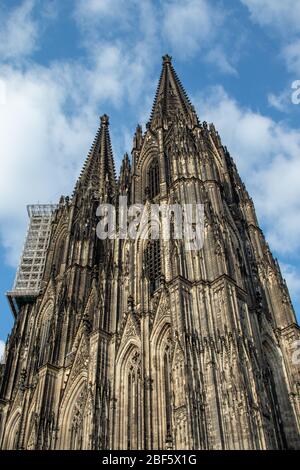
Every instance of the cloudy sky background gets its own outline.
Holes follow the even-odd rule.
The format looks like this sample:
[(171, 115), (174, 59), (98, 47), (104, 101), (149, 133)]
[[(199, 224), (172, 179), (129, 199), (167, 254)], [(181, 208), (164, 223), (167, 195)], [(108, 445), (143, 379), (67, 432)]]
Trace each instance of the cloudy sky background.
[(152, 0), (22, 0), (0, 0), (0, 290), (0, 353), (13, 322), (4, 293), (11, 288), (25, 235), (27, 222), (26, 204), (56, 202), (61, 194), (70, 194), (77, 176), (96, 132), (101, 114), (109, 113), (111, 135), (117, 168), (125, 151), (130, 153), (133, 133), (137, 123), (145, 124), (148, 119), (161, 67), (161, 56), (166, 53), (172, 54), (175, 68), (197, 110), (200, 120), (213, 122), (238, 165), (239, 170), (255, 203), (260, 223), (274, 253), (278, 257), (297, 312), (300, 312), (300, 106), (291, 103), (292, 83), (300, 78), (300, 0)]

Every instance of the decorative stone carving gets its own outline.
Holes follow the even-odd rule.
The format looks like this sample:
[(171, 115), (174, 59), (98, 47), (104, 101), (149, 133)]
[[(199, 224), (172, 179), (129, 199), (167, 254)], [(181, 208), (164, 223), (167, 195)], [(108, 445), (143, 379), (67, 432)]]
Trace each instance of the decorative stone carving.
[[(257, 223), (253, 204), (239, 175), (235, 163), (212, 125), (200, 123), (174, 70), (169, 56), (165, 56), (152, 113), (145, 132), (138, 126), (134, 139), (132, 161), (125, 154), (117, 182), (110, 140), (108, 115), (102, 116), (99, 128), (70, 201), (63, 197), (53, 215), (53, 225), (39, 293), (13, 295), (11, 305), (19, 311), (8, 343), (2, 377), (0, 403), (0, 441), (3, 447), (98, 449), (221, 449), (271, 449), (300, 447), (299, 366), (290, 362), (294, 343), (300, 336), (286, 284)], [(96, 233), (99, 202), (114, 204), (119, 214), (119, 195), (127, 195), (131, 204), (146, 203), (145, 214), (150, 212), (150, 194), (158, 204), (205, 204), (204, 247), (198, 252), (188, 251), (183, 240), (159, 240), (153, 255), (145, 256), (145, 240), (113, 239), (100, 240)], [(157, 162), (151, 180), (148, 169), (153, 158)], [(40, 328), (46, 312), (48, 329)], [(57, 247), (61, 236), (64, 240), (63, 250)], [(160, 227), (161, 220), (156, 217), (156, 227)], [(31, 418), (32, 409), (38, 413)]]

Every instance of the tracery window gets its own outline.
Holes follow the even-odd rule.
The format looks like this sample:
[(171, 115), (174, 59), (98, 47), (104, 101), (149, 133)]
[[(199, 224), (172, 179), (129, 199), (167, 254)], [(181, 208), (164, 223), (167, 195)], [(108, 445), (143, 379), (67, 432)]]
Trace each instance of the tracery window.
[(166, 435), (166, 440), (169, 440), (171, 436), (172, 415), (171, 392), (171, 378), (170, 355), (170, 346), (167, 344), (164, 354), (163, 368), (164, 386), (165, 403)]
[(152, 199), (157, 195), (159, 194), (160, 190), (160, 180), (159, 167), (159, 163), (157, 158), (154, 158), (151, 162), (148, 169), (148, 187), (149, 195), (150, 199)]
[(56, 273), (59, 274), (61, 269), (61, 266), (63, 261), (65, 245), (65, 240), (61, 240), (58, 246), (56, 264)]
[(71, 421), (70, 432), (70, 449), (74, 450), (83, 449), (83, 427), (84, 411), (86, 403), (87, 397), (87, 391), (86, 387), (84, 387), (78, 397), (74, 405)]
[(18, 449), (20, 424), (20, 416), (19, 414), (15, 420), (13, 427), (11, 431), (9, 447), (8, 448), (12, 450), (14, 450)]
[(267, 391), (270, 403), (270, 408), (273, 420), (274, 432), (276, 437), (277, 445), (279, 449), (287, 449), (287, 443), (282, 421), (276, 388), (275, 382), (272, 370), (269, 364), (267, 364), (267, 369), (265, 374), (266, 378)]
[(18, 443), (19, 435), (19, 431), (17, 430), (14, 436), (13, 441), (12, 450), (18, 449)]
[(40, 329), (40, 333), (39, 354), (39, 367), (49, 359), (48, 357), (50, 348), (49, 339), (51, 327), (51, 308), (49, 308), (43, 317)]
[(78, 450), (82, 448), (82, 421), (81, 416), (79, 416), (75, 415), (71, 426), (71, 437), (70, 448), (73, 450)]
[(176, 408), (176, 398), (184, 392), (178, 379), (181, 371), (174, 370), (174, 347), (171, 335), (170, 324), (165, 324), (163, 328), (158, 335), (157, 340), (153, 345), (155, 349), (154, 352), (155, 361), (153, 371), (154, 386), (153, 387), (153, 412), (156, 419), (154, 422), (156, 427), (154, 441), (155, 448), (162, 449), (169, 449), (175, 442), (176, 438), (176, 434), (178, 430), (174, 424), (173, 408), (182, 409), (184, 408), (182, 400), (178, 401)]
[(157, 238), (156, 240), (150, 240), (147, 245), (145, 251), (145, 263), (147, 275), (149, 279), (150, 287), (150, 293), (152, 294), (159, 286), (161, 274), (161, 261), (160, 242)]
[(141, 439), (141, 431), (140, 427), (141, 423), (141, 396), (142, 392), (141, 385), (141, 363), (139, 351), (134, 351), (128, 363), (127, 376), (127, 447), (128, 450), (141, 448), (142, 444)]

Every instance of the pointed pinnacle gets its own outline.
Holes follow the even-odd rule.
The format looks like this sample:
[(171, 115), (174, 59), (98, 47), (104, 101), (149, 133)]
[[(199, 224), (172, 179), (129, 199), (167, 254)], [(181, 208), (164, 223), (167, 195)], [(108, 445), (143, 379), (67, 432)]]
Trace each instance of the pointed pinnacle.
[(109, 116), (105, 114), (100, 117), (101, 125), (109, 125)]
[(162, 126), (163, 123), (171, 122), (175, 115), (179, 113), (185, 118), (187, 123), (192, 126), (199, 121), (196, 115), (195, 110), (192, 106), (185, 90), (178, 77), (171, 63), (172, 58), (167, 54), (163, 56), (163, 64), (161, 73), (156, 91), (153, 105), (150, 117), (150, 122), (148, 128), (152, 126), (157, 127)]
[(172, 61), (172, 57), (170, 55), (166, 54), (167, 55), (162, 56), (163, 64), (168, 64), (169, 62), (169, 65)]

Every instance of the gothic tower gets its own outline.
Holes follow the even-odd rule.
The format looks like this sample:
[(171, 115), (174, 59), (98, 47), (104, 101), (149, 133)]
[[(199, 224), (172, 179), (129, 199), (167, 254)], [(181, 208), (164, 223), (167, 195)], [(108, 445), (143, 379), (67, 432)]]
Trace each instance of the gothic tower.
[[(299, 365), (293, 359), (293, 346), (300, 336), (288, 290), (257, 221), (253, 204), (230, 155), (213, 126), (199, 120), (173, 68), (170, 57), (166, 54), (150, 119), (145, 132), (138, 125), (133, 140), (132, 158), (125, 154), (117, 181), (109, 134), (109, 118), (102, 115), (100, 126), (71, 198), (61, 198), (58, 205), (50, 210), (40, 206), (30, 210), (30, 226), (14, 289), (7, 294), (15, 317), (15, 325), (7, 343), (0, 391), (0, 444), (3, 449), (283, 449), (300, 447), (300, 382)], [(143, 235), (135, 239), (107, 237), (104, 241), (97, 236), (98, 204), (112, 204), (118, 211), (119, 196), (127, 196), (129, 204), (142, 204), (146, 212), (151, 204), (204, 204), (204, 244), (201, 250), (187, 250), (185, 239), (144, 237), (150, 229), (148, 223), (140, 228)]]

